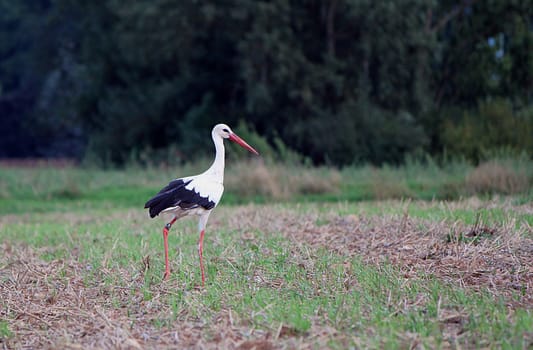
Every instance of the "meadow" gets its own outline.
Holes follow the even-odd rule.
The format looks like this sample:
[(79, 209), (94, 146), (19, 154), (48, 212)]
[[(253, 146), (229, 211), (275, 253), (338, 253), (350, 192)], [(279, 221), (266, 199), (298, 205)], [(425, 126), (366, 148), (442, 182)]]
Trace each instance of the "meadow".
[(28, 167), (0, 165), (0, 343), (3, 348), (128, 348), (334, 349), (357, 348), (501, 348), (526, 349), (533, 346), (533, 166), (528, 158), (490, 160), (475, 167), (459, 161), (444, 165), (411, 162), (401, 167), (353, 167), (340, 170), (261, 162), (228, 162), (225, 196), (209, 220), (204, 247), (207, 281), (202, 289), (196, 246), (196, 220), (183, 220), (174, 225), (169, 238), (172, 277), (163, 282), (164, 263), (162, 237), (163, 218), (150, 219), (142, 208), (145, 201), (175, 176), (193, 174), (206, 167), (204, 162), (176, 167), (147, 167), (131, 166), (121, 170), (50, 166)]

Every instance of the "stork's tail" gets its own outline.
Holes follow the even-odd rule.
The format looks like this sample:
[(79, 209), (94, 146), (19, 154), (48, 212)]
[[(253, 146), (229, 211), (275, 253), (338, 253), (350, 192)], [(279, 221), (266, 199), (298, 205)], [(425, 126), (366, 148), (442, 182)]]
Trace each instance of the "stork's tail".
[(185, 187), (191, 180), (185, 181), (182, 179), (176, 179), (172, 181), (165, 187), (156, 195), (152, 198), (146, 202), (144, 208), (149, 208), (149, 213), (151, 218), (155, 217), (162, 211), (168, 208), (176, 206), (179, 202), (179, 193), (184, 190)]
[(144, 208), (149, 208), (149, 213), (151, 218), (153, 218), (159, 214), (160, 212), (169, 207), (168, 203), (171, 196), (169, 193), (159, 193), (145, 203)]

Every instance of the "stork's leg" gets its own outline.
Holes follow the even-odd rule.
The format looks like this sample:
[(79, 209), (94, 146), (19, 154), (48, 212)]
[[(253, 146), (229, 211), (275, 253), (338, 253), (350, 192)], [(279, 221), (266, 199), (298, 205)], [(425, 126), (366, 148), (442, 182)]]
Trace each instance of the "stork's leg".
[(168, 233), (172, 225), (173, 224), (174, 224), (177, 219), (175, 216), (171, 221), (166, 224), (163, 230), (164, 243), (165, 255), (165, 272), (163, 278), (165, 280), (169, 278), (170, 274), (169, 262), (168, 245)]
[(203, 215), (202, 214), (199, 221), (198, 228), (200, 232), (200, 235), (198, 243), (198, 250), (200, 265), (202, 281), (202, 286), (205, 286), (205, 274), (203, 260), (203, 242), (205, 231), (206, 224), (209, 216), (210, 215), (210, 211), (206, 211)]
[(198, 245), (198, 250), (200, 266), (201, 271), (202, 285), (203, 287), (205, 284), (205, 277), (203, 261), (203, 242), (205, 231), (206, 230), (201, 230)]

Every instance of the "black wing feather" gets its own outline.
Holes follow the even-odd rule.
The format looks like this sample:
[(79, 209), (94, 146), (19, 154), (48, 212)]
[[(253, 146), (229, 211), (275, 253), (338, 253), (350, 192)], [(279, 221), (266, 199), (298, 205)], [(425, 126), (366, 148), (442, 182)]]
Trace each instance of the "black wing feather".
[(185, 188), (192, 180), (184, 181), (181, 179), (177, 179), (172, 181), (156, 195), (145, 203), (145, 208), (149, 208), (149, 213), (152, 218), (158, 215), (162, 211), (168, 208), (178, 206), (183, 209), (187, 210), (199, 207), (202, 207), (208, 210), (214, 208), (215, 203), (207, 198), (201, 196), (196, 191)]

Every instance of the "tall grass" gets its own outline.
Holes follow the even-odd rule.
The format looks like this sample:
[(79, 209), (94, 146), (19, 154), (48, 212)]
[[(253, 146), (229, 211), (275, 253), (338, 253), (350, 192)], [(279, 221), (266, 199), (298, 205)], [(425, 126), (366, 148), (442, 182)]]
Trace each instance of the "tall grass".
[[(408, 160), (404, 165), (375, 167), (370, 165), (347, 167), (343, 169), (319, 167), (260, 159), (241, 160), (229, 159), (227, 163), (225, 182), (226, 189), (224, 201), (228, 203), (304, 200), (350, 201), (399, 198), (431, 199), (452, 199), (475, 195), (515, 195), (528, 202), (533, 196), (533, 162), (526, 156), (511, 158), (495, 158), (482, 163), (476, 167), (464, 161), (456, 160), (440, 165), (430, 159), (422, 161)], [(125, 206), (142, 206), (146, 200), (172, 179), (199, 173), (209, 166), (211, 160), (206, 159), (177, 166), (139, 166), (134, 163), (122, 169), (102, 169), (91, 167), (6, 167), (0, 168), (0, 210), (11, 212), (23, 207), (44, 207), (50, 205), (47, 201), (51, 199), (63, 200), (65, 204), (74, 199), (92, 200), (96, 204), (103, 201), (121, 203)], [(61, 203), (55, 200), (54, 205)]]
[(440, 165), (430, 158), (423, 160), (408, 160), (404, 165), (375, 167), (369, 166), (345, 168), (341, 173), (343, 184), (353, 189), (352, 194), (359, 192), (361, 196), (371, 199), (405, 198), (406, 197), (420, 199), (454, 199), (465, 196), (495, 194), (531, 196), (533, 181), (533, 163), (529, 157), (523, 155), (516, 157), (494, 158), (475, 166), (464, 160), (459, 159), (448, 161)]
[(468, 173), (465, 182), (468, 193), (485, 193), (491, 194), (495, 193), (506, 194), (511, 194), (524, 193), (530, 190), (533, 183), (532, 163), (525, 154), (521, 156), (513, 158), (505, 157), (495, 157), (481, 163), (474, 169)]
[(299, 195), (323, 194), (328, 193), (338, 193), (341, 187), (341, 176), (339, 171), (333, 168), (319, 167), (308, 167), (300, 165), (275, 163), (266, 163), (260, 160), (249, 162), (241, 162), (232, 166), (226, 179), (225, 183), (228, 190), (242, 197), (253, 197), (260, 196), (273, 199), (289, 199)]

